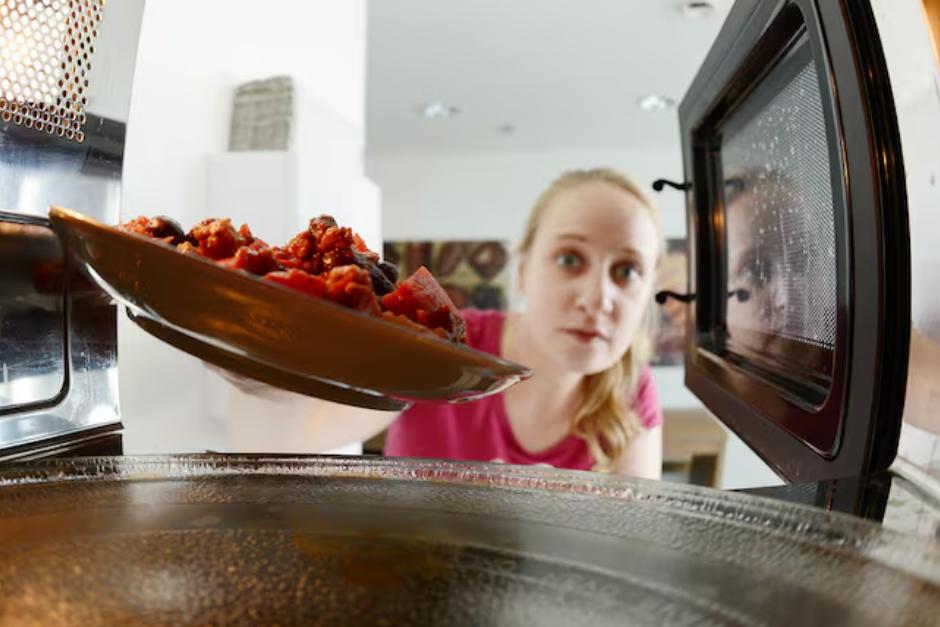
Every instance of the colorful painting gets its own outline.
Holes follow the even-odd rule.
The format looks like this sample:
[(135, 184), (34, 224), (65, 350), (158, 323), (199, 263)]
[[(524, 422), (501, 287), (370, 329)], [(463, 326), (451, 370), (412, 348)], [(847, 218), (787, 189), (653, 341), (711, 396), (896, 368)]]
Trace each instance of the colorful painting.
[(509, 242), (493, 241), (419, 241), (411, 242), (391, 241), (384, 244), (384, 259), (398, 266), (401, 276), (407, 276), (424, 265), (438, 280), (458, 308), (496, 309), (507, 310), (510, 281), (509, 254)]
[[(659, 309), (659, 326), (654, 357), (651, 363), (655, 366), (681, 365), (683, 361), (686, 317), (689, 305), (670, 298)], [(668, 290), (680, 293), (687, 293), (687, 256), (685, 239), (668, 239), (666, 251), (660, 270), (657, 290)]]

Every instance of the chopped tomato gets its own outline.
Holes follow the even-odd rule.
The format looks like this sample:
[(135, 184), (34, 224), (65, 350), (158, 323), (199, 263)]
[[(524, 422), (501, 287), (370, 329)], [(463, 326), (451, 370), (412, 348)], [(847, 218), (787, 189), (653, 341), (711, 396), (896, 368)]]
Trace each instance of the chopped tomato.
[(286, 286), (309, 295), (317, 297), (322, 297), (326, 294), (327, 284), (325, 280), (321, 277), (312, 275), (301, 270), (292, 269), (285, 271), (278, 271), (270, 272), (264, 276), (264, 279)]
[(381, 304), (388, 311), (405, 316), (413, 321), (432, 329), (441, 328), (447, 332), (448, 336), (457, 341), (465, 342), (465, 326), (453, 303), (440, 285), (423, 265), (413, 274), (402, 282), (395, 291), (382, 297)]

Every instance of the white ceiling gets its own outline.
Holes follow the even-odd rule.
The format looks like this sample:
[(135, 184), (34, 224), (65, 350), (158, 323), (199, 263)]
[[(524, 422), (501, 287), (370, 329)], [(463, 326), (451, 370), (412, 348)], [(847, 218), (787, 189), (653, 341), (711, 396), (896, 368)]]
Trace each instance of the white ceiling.
[[(679, 102), (718, 32), (732, 0), (712, 0), (715, 9), (709, 18), (690, 19), (681, 13), (682, 0), (369, 0), (367, 91), (367, 145), (371, 152), (401, 152), (550, 149), (673, 144), (678, 133), (676, 110), (644, 112), (637, 105), (637, 99), (650, 93), (667, 96)], [(426, 119), (417, 113), (419, 104), (435, 100), (460, 108), (460, 114), (450, 119)], [(499, 130), (508, 124), (515, 129), (509, 133)]]

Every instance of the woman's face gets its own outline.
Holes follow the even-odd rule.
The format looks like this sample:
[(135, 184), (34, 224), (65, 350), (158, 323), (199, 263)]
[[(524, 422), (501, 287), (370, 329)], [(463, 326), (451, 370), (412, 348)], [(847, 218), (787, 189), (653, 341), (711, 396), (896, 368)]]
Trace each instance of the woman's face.
[(559, 193), (545, 210), (530, 248), (522, 260), (521, 285), (527, 304), (523, 322), (530, 337), (535, 338), (543, 352), (564, 370), (592, 374), (607, 369), (623, 356), (632, 343), (651, 298), (658, 247), (658, 236), (650, 211), (636, 196), (608, 183), (592, 182)]

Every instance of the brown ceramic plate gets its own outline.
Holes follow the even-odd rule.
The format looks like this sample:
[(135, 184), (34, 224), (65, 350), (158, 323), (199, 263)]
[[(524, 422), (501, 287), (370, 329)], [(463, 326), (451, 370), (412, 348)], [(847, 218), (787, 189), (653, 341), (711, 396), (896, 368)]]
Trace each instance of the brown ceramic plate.
[(109, 226), (74, 211), (53, 206), (49, 220), (79, 265), (113, 297), (128, 307), (130, 318), (153, 335), (210, 363), (291, 391), (351, 404), (380, 409), (403, 409), (408, 402), (422, 400), (467, 401), (495, 393), (530, 375), (530, 370), (485, 353), (303, 294), (243, 272), (229, 270), (201, 257), (184, 254), (165, 244)]

